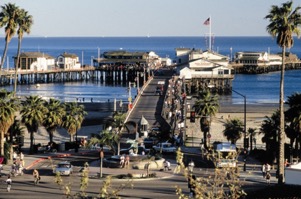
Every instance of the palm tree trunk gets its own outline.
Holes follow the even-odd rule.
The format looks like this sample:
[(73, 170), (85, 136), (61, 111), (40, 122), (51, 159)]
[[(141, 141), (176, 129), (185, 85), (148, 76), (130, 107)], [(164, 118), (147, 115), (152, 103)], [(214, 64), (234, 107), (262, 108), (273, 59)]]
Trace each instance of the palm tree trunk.
[(34, 150), (33, 149), (33, 144), (34, 136), (34, 132), (31, 131), (30, 134), (30, 154), (33, 154)]
[(53, 140), (53, 136), (54, 132), (51, 130), (52, 131), (48, 131), (49, 135), (49, 140), (52, 144)]
[(1, 61), (0, 65), (1, 63), (0, 68), (0, 82), (2, 82), (2, 71), (5, 59), (7, 53), (8, 43), (6, 39), (5, 49), (4, 47), (3, 55), (1, 59)]
[(3, 53), (3, 55), (1, 59), (1, 68), (0, 69), (2, 70), (4, 64), (5, 58), (7, 54), (8, 43), (9, 43), (6, 39), (5, 47)]
[(15, 64), (15, 69), (14, 84), (14, 96), (16, 96), (17, 88), (17, 79), (18, 81), (17, 74), (19, 73), (17, 73), (19, 66), (20, 56), (21, 42), (22, 38), (19, 38), (18, 41), (18, 47), (17, 60)]
[(0, 156), (3, 156), (4, 154), (4, 134), (1, 130), (0, 135)]
[(279, 149), (278, 168), (278, 184), (283, 184), (284, 182), (284, 147), (285, 141), (284, 116), (284, 82), (285, 62), (285, 52), (286, 48), (284, 47), (282, 47), (282, 64), (280, 82), (280, 99), (279, 103), (280, 119), (280, 125), (278, 139), (279, 137)]

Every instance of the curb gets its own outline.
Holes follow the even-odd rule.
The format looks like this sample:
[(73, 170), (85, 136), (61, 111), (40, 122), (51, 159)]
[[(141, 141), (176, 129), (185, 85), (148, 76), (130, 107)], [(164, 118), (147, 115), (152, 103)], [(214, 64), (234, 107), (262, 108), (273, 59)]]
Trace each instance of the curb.
[[(56, 155), (49, 156), (45, 156), (47, 157), (40, 158), (34, 161), (29, 165), (25, 168), (27, 170), (34, 166), (35, 165), (43, 161), (54, 158), (58, 158), (69, 157), (73, 155), (72, 153), (65, 153)], [(81, 155), (85, 155), (91, 153), (89, 152), (80, 152), (82, 153), (77, 153), (75, 154)], [(95, 152), (94, 150), (93, 152)]]

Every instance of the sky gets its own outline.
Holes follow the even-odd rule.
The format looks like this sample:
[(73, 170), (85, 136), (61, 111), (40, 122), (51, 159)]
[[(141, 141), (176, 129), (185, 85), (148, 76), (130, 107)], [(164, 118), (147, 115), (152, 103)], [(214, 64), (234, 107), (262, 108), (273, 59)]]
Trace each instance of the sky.
[[(33, 16), (34, 22), (30, 35), (35, 36), (55, 37), (56, 36), (78, 36), (87, 37), (94, 36), (98, 37), (135, 36), (203, 36), (209, 33), (209, 26), (203, 25), (204, 21), (211, 16), (211, 31), (214, 36), (268, 36), (266, 29), (268, 22), (264, 18), (268, 13), (272, 5), (280, 5), (287, 0), (180, 0), (80, 0), (1, 0), (0, 5), (2, 6), (8, 3), (14, 3), (21, 8), (25, 9)], [(294, 0), (294, 8), (301, 5), (301, 2)], [(0, 36), (4, 36), (4, 29), (0, 30)]]

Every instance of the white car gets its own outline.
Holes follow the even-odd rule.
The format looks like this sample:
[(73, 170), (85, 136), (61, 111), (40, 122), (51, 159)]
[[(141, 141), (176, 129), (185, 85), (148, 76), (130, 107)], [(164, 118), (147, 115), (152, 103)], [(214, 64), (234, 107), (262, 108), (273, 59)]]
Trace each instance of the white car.
[(73, 173), (73, 167), (70, 162), (66, 161), (58, 163), (56, 167), (54, 168), (53, 173), (56, 174), (57, 172), (61, 175), (66, 175), (68, 176)]
[(167, 153), (171, 153), (176, 152), (177, 148), (172, 145), (171, 143), (165, 142), (163, 143), (158, 143), (157, 145), (153, 146), (153, 149), (157, 152)]

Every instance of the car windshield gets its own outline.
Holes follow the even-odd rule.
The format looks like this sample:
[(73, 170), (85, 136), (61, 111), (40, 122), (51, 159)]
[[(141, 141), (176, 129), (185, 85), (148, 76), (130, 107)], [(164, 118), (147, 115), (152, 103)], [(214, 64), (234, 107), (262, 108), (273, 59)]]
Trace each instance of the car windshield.
[(60, 164), (59, 163), (58, 168), (70, 168), (70, 165), (68, 164)]

